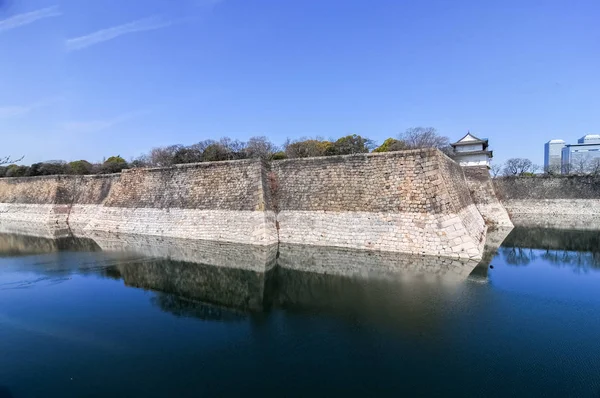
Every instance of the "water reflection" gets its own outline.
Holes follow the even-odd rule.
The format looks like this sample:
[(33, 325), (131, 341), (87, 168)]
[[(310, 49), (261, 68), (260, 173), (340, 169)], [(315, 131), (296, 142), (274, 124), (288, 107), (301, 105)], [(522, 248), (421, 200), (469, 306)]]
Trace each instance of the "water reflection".
[(571, 231), (537, 228), (515, 228), (506, 239), (502, 245), (501, 252), (507, 264), (519, 266), (525, 266), (540, 258), (556, 266), (563, 266), (586, 270), (591, 269), (600, 269), (600, 231)]
[(106, 233), (89, 235), (102, 250), (109, 252), (119, 252), (136, 253), (148, 257), (164, 259), (176, 262), (211, 265), (217, 267), (248, 270), (259, 272), (267, 272), (276, 265), (277, 245), (262, 246), (232, 243), (172, 238), (124, 234), (113, 234)]
[[(177, 261), (166, 259), (155, 258), (134, 262), (127, 262), (116, 266), (126, 285), (141, 288), (157, 291), (163, 294), (153, 301), (162, 308), (179, 315), (184, 315), (193, 312), (201, 314), (210, 314), (212, 310), (202, 308), (191, 310), (195, 303), (223, 306), (244, 311), (260, 311), (264, 309), (271, 272), (258, 272), (250, 269), (246, 270), (207, 264)], [(177, 300), (170, 296), (182, 297), (186, 300)]]
[(42, 254), (63, 251), (70, 251), (93, 252), (102, 250), (94, 240), (85, 238), (65, 237), (57, 239), (30, 236), (14, 234), (0, 234), (0, 256), (4, 257), (13, 256), (20, 256)]
[[(274, 307), (299, 309), (316, 308), (348, 315), (352, 314), (387, 313), (380, 308), (387, 308), (389, 314), (409, 311), (403, 319), (409, 319), (423, 303), (411, 299), (422, 295), (414, 294), (416, 289), (446, 294), (468, 278), (479, 263), (473, 261), (336, 248), (298, 245), (260, 246), (130, 235), (104, 234), (85, 240), (70, 238), (55, 240), (0, 234), (0, 255), (33, 254), (82, 251), (93, 252), (101, 251), (102, 258), (77, 258), (70, 263), (109, 278), (124, 280), (125, 285), (153, 291), (152, 303), (161, 309), (177, 316), (230, 321)], [(35, 262), (36, 271), (49, 273), (50, 264), (62, 263), (56, 257)]]

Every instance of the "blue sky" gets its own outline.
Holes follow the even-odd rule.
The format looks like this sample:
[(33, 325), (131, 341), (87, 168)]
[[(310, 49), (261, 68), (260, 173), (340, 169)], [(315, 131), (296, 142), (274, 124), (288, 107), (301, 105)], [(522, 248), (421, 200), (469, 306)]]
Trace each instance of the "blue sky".
[(337, 137), (355, 132), (380, 142), (413, 126), (432, 126), (455, 141), (468, 131), (489, 139), (499, 163), (510, 157), (528, 157), (541, 165), (543, 158), (543, 143), (554, 137), (572, 141), (587, 133), (600, 133), (600, 2), (596, 0), (569, 1), (379, 0), (4, 0), (0, 13), (0, 155), (26, 155), (25, 163), (55, 159), (97, 161), (117, 153), (129, 159), (162, 144), (191, 144), (204, 139), (228, 136), (244, 140), (254, 135), (266, 135), (276, 143), (305, 136)]

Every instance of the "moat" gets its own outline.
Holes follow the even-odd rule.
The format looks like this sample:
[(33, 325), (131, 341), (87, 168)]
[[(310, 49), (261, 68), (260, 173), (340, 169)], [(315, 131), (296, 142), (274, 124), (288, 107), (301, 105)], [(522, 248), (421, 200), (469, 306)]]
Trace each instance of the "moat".
[(477, 263), (392, 253), (366, 252), (295, 245), (256, 248), (235, 244), (190, 242), (129, 236), (55, 240), (0, 234), (0, 397), (126, 397), (271, 396), (527, 396), (598, 397), (600, 389), (600, 232), (517, 228), (505, 233), (490, 234), (483, 261)]

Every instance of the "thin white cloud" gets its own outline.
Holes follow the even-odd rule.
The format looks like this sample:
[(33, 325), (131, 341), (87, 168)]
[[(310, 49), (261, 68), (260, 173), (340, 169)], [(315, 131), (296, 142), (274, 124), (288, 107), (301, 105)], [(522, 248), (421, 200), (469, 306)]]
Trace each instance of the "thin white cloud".
[(132, 119), (148, 113), (145, 110), (123, 114), (113, 118), (101, 120), (81, 121), (71, 121), (64, 124), (64, 128), (69, 131), (84, 133), (92, 133), (108, 129)]
[(172, 22), (163, 19), (159, 17), (151, 17), (100, 30), (87, 35), (73, 38), (66, 41), (66, 45), (67, 51), (72, 51), (81, 50), (94, 45), (117, 38), (123, 35), (140, 32), (155, 30), (170, 26)]
[(0, 20), (0, 32), (9, 30), (13, 29), (30, 24), (39, 20), (52, 17), (58, 16), (62, 15), (57, 5), (45, 8), (36, 10), (31, 12), (19, 14), (13, 16), (7, 19)]
[(0, 118), (6, 118), (21, 117), (27, 114), (40, 108), (48, 106), (61, 99), (57, 97), (57, 98), (48, 99), (36, 102), (31, 104), (25, 105), (16, 105), (0, 106)]

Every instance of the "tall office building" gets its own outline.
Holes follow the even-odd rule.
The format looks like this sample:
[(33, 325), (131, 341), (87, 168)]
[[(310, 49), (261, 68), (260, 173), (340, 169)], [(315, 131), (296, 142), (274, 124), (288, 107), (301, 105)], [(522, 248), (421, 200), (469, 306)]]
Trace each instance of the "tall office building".
[(589, 134), (579, 139), (577, 144), (569, 144), (562, 148), (562, 172), (566, 174), (571, 173), (582, 173), (597, 172), (600, 168), (600, 135), (595, 135)]
[(544, 163), (544, 170), (547, 172), (560, 173), (562, 169), (562, 150), (566, 145), (565, 141), (559, 139), (555, 139), (550, 141), (545, 144)]

